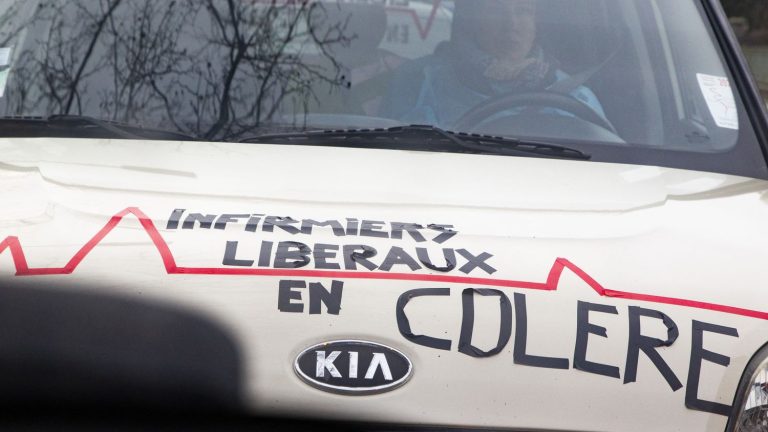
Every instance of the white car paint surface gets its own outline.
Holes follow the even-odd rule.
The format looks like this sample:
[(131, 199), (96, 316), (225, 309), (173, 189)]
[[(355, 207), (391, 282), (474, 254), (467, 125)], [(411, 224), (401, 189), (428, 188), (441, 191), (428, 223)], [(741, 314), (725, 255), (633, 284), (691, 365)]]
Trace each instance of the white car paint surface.
[[(768, 331), (768, 307), (762, 294), (768, 253), (761, 240), (768, 238), (768, 182), (719, 174), (644, 166), (513, 157), (318, 147), (78, 139), (3, 138), (0, 149), (0, 280), (36, 286), (64, 281), (92, 290), (189, 307), (231, 331), (239, 344), (247, 378), (244, 396), (253, 412), (298, 414), (337, 418), (419, 424), (577, 430), (723, 430), (728, 418), (701, 405), (730, 406), (746, 363), (765, 342)], [(303, 383), (292, 370), (293, 360), (304, 349), (325, 340), (367, 339), (396, 348), (414, 362), (411, 381), (386, 394), (351, 397), (324, 393)], [(671, 345), (653, 348), (682, 387), (671, 385), (646, 353), (639, 352), (635, 380), (626, 382), (631, 310), (654, 310), (657, 316), (640, 317), (641, 335), (667, 341), (672, 327), (680, 334)], [(484, 351), (494, 348), (500, 336), (500, 300), (512, 309), (511, 337), (496, 356), (474, 357), (458, 351), (463, 318), (462, 296), (473, 294), (472, 288), (497, 290), (474, 295), (473, 345)], [(303, 305), (301, 313), (279, 310), (280, 284), (285, 281), (319, 283), (328, 291), (335, 280), (344, 286), (337, 315), (323, 303), (318, 314), (309, 314), (310, 291), (296, 287), (290, 305)], [(330, 226), (314, 226), (310, 235), (276, 226), (263, 230), (267, 216), (320, 221), (378, 221), (368, 234), (336, 235)], [(403, 309), (413, 333), (451, 341), (449, 350), (432, 348), (410, 341), (397, 325), (398, 298), (412, 289), (447, 288), (449, 294), (414, 297)], [(315, 254), (300, 268), (275, 268), (275, 248), (279, 242), (298, 242), (316, 251), (319, 245), (332, 245), (321, 269)], [(619, 377), (600, 375), (577, 359), (578, 309), (593, 306), (581, 328), (587, 341), (584, 359), (619, 372)], [(379, 252), (368, 260), (379, 268), (348, 268), (342, 255), (343, 245), (368, 245)], [(192, 215), (240, 215), (220, 227), (183, 229), (185, 220)], [(453, 250), (458, 264), (449, 271), (429, 270), (417, 257), (417, 248), (425, 248), (435, 266), (446, 266), (442, 249)], [(562, 359), (568, 368), (536, 367), (519, 360), (527, 354)], [(408, 230), (393, 238), (391, 222), (418, 223), (422, 242)], [(524, 354), (520, 348), (520, 307), (525, 299), (527, 340)], [(487, 257), (462, 273), (467, 260), (458, 250)], [(429, 224), (451, 226), (454, 233), (441, 244), (434, 240), (442, 233)], [(392, 248), (401, 248), (419, 268), (401, 255), (381, 268)], [(258, 263), (265, 241), (273, 245), (267, 266)], [(263, 215), (253, 231), (245, 230), (250, 215)], [(235, 245), (237, 253), (228, 255), (227, 244)], [(661, 313), (672, 320), (666, 328)]]

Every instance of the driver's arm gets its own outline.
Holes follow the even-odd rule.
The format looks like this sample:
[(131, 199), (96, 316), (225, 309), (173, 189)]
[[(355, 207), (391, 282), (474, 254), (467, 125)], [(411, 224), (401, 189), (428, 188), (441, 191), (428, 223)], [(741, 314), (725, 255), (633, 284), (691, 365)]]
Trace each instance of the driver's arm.
[(439, 120), (434, 105), (435, 103), (430, 81), (427, 77), (427, 71), (435, 60), (431, 55), (424, 58), (408, 62), (396, 70), (386, 92), (380, 109), (379, 116), (413, 124), (438, 124)]

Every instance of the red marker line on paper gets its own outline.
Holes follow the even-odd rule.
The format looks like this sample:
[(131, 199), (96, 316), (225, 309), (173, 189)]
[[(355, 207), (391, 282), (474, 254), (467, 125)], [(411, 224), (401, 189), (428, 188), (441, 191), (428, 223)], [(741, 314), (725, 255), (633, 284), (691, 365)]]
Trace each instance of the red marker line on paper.
[(63, 267), (43, 268), (30, 268), (18, 237), (11, 236), (6, 238), (0, 243), (0, 253), (10, 249), (17, 276), (59, 275), (71, 274), (85, 258), (129, 213), (137, 217), (144, 230), (149, 236), (159, 253), (167, 274), (254, 276), (301, 277), (414, 281), (464, 284), (548, 291), (557, 291), (563, 270), (568, 269), (586, 283), (600, 296), (696, 308), (768, 320), (768, 312), (759, 311), (699, 301), (606, 289), (587, 273), (565, 258), (556, 258), (545, 282), (535, 282), (459, 276), (407, 273), (310, 270), (294, 269), (263, 269), (184, 267), (178, 267), (170, 249), (150, 218), (136, 207), (130, 207), (111, 217), (104, 227), (95, 234)]

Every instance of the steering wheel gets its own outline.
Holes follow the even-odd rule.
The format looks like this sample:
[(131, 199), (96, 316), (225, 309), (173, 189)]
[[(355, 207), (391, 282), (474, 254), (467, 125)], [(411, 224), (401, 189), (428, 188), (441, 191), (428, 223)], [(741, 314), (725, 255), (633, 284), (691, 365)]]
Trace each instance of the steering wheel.
[(616, 134), (616, 130), (611, 123), (602, 117), (584, 103), (569, 95), (553, 92), (539, 91), (537, 92), (513, 93), (502, 94), (491, 98), (474, 107), (460, 117), (452, 128), (457, 131), (471, 131), (494, 115), (516, 107), (541, 107), (552, 108), (568, 112), (580, 119), (596, 125)]

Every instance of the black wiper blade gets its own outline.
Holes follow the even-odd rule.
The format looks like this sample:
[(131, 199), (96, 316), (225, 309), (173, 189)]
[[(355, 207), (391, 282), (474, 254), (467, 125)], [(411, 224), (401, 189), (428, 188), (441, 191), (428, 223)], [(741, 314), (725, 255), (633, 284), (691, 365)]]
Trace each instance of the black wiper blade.
[(589, 160), (592, 156), (577, 149), (555, 144), (534, 140), (479, 134), (447, 131), (433, 126), (412, 125), (411, 128), (426, 128), (451, 140), (457, 145), (480, 152), (486, 152), (516, 155), (523, 153), (531, 154), (542, 157), (565, 159)]
[(98, 119), (93, 117), (78, 115), (52, 115), (47, 117), (0, 117), (0, 136), (49, 137), (47, 136), (61, 137), (145, 139), (166, 140), (184, 140), (191, 141), (198, 140), (198, 137), (185, 133), (160, 129), (146, 128), (142, 126)]
[(77, 128), (98, 128), (107, 131), (116, 135), (116, 136), (128, 139), (133, 139), (142, 138), (139, 135), (129, 132), (118, 126), (107, 121), (97, 119), (89, 116), (73, 115), (52, 115), (44, 119), (48, 124), (72, 127)]
[(260, 135), (244, 139), (239, 142), (250, 143), (308, 145), (330, 145), (360, 147), (412, 149), (414, 145), (425, 146), (431, 149), (457, 148), (467, 152), (485, 154), (499, 154), (517, 156), (529, 156), (564, 159), (589, 160), (592, 156), (576, 149), (540, 141), (469, 133), (460, 133), (449, 131), (430, 125), (409, 125), (382, 129), (356, 129), (309, 131), (308, 132)]
[(53, 115), (46, 118), (46, 121), (52, 124), (69, 125), (77, 127), (94, 127), (111, 132), (120, 137), (130, 139), (169, 139), (194, 141), (200, 138), (186, 133), (153, 128), (146, 128), (139, 125), (103, 120), (88, 116), (76, 115)]

